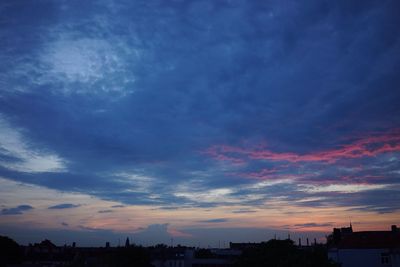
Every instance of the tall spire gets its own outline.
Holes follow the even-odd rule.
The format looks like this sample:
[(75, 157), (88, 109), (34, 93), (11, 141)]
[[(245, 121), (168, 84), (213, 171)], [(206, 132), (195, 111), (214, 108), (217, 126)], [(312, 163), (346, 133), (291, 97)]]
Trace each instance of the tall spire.
[(129, 237), (128, 236), (125, 243), (125, 247), (129, 247), (130, 245)]

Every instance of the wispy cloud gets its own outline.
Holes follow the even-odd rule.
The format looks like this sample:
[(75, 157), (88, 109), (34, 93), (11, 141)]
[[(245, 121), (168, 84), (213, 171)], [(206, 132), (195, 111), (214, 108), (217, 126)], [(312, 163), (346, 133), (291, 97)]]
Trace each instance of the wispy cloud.
[[(41, 77), (36, 82), (41, 85), (57, 82), (64, 84), (63, 88), (65, 92), (70, 93), (76, 92), (88, 94), (95, 94), (101, 92), (112, 92), (115, 94), (126, 94), (132, 91), (132, 86), (135, 82), (135, 78), (133, 74), (127, 72), (127, 68), (124, 59), (128, 50), (131, 59), (138, 56), (138, 51), (131, 47), (127, 47), (126, 44), (114, 40), (112, 44), (106, 39), (102, 39), (82, 37), (76, 37), (73, 32), (67, 33), (62, 32), (56, 41), (50, 42), (44, 47), (39, 59), (41, 66), (44, 66)], [(78, 83), (85, 85), (82, 87), (72, 86)], [(113, 79), (109, 79), (112, 75)]]
[(205, 223), (223, 223), (228, 221), (228, 219), (224, 218), (214, 218), (216, 219), (211, 219), (198, 221), (198, 222)]
[[(218, 160), (227, 160), (236, 159), (244, 162), (247, 160), (268, 160), (272, 161), (297, 163), (302, 162), (321, 162), (334, 163), (339, 160), (350, 159), (354, 159), (366, 157), (373, 157), (382, 153), (395, 152), (400, 152), (400, 130), (396, 130), (391, 133), (378, 136), (365, 137), (350, 144), (345, 144), (338, 148), (320, 152), (314, 152), (306, 154), (301, 154), (289, 152), (284, 153), (280, 152), (274, 152), (265, 148), (261, 147), (253, 149), (221, 145), (215, 145), (203, 152)], [(275, 170), (264, 170), (260, 175), (272, 174)]]
[(244, 213), (253, 213), (257, 212), (256, 210), (248, 209), (241, 209), (237, 210), (234, 210), (233, 213), (239, 213), (237, 214)]
[(299, 191), (303, 191), (309, 193), (314, 193), (333, 192), (337, 192), (352, 193), (364, 191), (380, 189), (389, 188), (390, 186), (391, 185), (379, 184), (332, 184), (330, 185), (299, 185)]
[(0, 112), (0, 165), (10, 169), (22, 172), (38, 173), (43, 172), (61, 172), (66, 171), (66, 161), (55, 154), (46, 151), (42, 148), (35, 148), (35, 144), (29, 142), (22, 134), (23, 130), (13, 127)]
[(295, 224), (294, 227), (304, 228), (308, 228), (323, 227), (332, 227), (333, 225), (333, 224), (329, 222), (330, 223), (319, 223), (311, 222), (309, 223)]

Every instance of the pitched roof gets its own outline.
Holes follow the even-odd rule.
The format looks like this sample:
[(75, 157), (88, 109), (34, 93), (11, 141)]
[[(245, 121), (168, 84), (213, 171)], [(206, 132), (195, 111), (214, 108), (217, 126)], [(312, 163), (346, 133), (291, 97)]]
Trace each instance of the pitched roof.
[(400, 248), (400, 232), (384, 231), (364, 231), (362, 232), (354, 232), (350, 234), (343, 235), (341, 239), (337, 245), (338, 248), (350, 248), (354, 249), (359, 248), (367, 249), (378, 248)]

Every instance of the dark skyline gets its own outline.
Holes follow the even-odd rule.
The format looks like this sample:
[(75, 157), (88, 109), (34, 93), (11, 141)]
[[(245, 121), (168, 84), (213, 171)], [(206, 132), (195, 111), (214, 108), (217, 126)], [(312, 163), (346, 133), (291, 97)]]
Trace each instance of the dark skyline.
[(400, 3), (396, 1), (289, 1), (182, 1), (49, 1), (3, 1), (0, 5), (0, 171), (0, 234), (11, 236), (19, 242), (38, 241), (48, 232), (53, 240), (101, 245), (128, 236), (145, 243), (168, 243), (170, 239), (187, 244), (269, 240), (275, 233), (285, 238), (288, 232), (298, 236), (322, 239), (332, 228), (348, 225), (351, 220), (358, 230), (383, 229), (400, 221), (400, 75)]

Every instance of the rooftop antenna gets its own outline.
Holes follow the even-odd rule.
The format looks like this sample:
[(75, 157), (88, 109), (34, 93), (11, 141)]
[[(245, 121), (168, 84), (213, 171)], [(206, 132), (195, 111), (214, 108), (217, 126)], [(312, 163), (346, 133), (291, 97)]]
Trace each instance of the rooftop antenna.
[(350, 228), (349, 226), (350, 229), (351, 234), (353, 231), (352, 224), (351, 217), (349, 218), (350, 222)]

